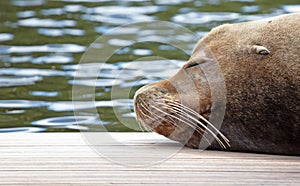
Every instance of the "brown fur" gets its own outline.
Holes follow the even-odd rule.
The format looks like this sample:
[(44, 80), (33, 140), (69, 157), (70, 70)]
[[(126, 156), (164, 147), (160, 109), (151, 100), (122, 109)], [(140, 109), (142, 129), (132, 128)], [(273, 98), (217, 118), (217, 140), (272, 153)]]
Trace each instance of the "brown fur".
[[(184, 67), (174, 76), (166, 81), (160, 82), (147, 87), (160, 87), (169, 90), (169, 94), (174, 94), (177, 100), (180, 93), (180, 99), (185, 100), (183, 104), (204, 115), (208, 118), (209, 116), (207, 106), (218, 100), (212, 100), (210, 95), (211, 91), (205, 79), (204, 72), (195, 67), (187, 68), (191, 63), (198, 61), (217, 61), (223, 74), (226, 86), (226, 99), (227, 99), (225, 116), (221, 130), (230, 141), (230, 150), (287, 154), (300, 154), (300, 119), (299, 121), (300, 110), (299, 106), (300, 100), (300, 72), (299, 68), (300, 60), (300, 14), (290, 14), (258, 21), (234, 24), (228, 24), (220, 26), (212, 30), (209, 34), (199, 41), (194, 50), (190, 59)], [(186, 145), (194, 148), (198, 146), (202, 135), (194, 133), (189, 141)], [(255, 53), (254, 46), (260, 46), (264, 47), (270, 51), (270, 55), (262, 55)], [(179, 141), (183, 143), (182, 137), (175, 137), (183, 133), (178, 133), (170, 138)], [(217, 143), (213, 143), (210, 148), (220, 149)], [(147, 90), (144, 89), (141, 93), (147, 94)], [(198, 90), (193, 92), (193, 88)], [(159, 130), (164, 130), (161, 126)], [(163, 134), (167, 132), (157, 132)]]

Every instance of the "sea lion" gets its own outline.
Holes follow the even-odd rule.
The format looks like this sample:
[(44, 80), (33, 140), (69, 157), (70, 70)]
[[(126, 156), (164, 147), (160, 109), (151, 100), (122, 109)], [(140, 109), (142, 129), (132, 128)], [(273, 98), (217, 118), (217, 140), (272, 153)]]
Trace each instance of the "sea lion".
[[(134, 99), (134, 107), (138, 122), (158, 133), (192, 148), (200, 148), (208, 146), (212, 149), (222, 149), (236, 151), (281, 154), (300, 155), (300, 124), (299, 120), (300, 108), (300, 72), (299, 68), (300, 60), (300, 13), (279, 16), (256, 21), (222, 25), (213, 29), (197, 43), (190, 58), (177, 74), (166, 80), (144, 86), (136, 92)], [(217, 124), (221, 120), (221, 127)], [(216, 139), (211, 143), (211, 138)]]

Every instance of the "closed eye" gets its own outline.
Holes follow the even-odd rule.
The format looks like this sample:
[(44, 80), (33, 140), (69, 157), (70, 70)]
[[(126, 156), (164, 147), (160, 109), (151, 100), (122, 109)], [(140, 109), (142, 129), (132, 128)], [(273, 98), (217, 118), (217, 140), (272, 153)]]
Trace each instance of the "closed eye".
[(200, 64), (195, 61), (190, 61), (192, 62), (188, 62), (185, 66), (185, 70), (187, 68), (195, 67), (193, 66), (197, 66)]
[(197, 66), (204, 63), (209, 61), (209, 59), (205, 57), (201, 57), (200, 59), (193, 59), (195, 60), (191, 59), (184, 65), (184, 69), (190, 68), (196, 66)]

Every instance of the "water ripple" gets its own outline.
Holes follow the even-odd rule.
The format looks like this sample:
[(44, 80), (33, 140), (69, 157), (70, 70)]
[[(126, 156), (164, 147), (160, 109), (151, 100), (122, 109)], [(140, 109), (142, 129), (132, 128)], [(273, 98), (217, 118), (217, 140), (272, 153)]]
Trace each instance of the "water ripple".
[(64, 13), (65, 13), (65, 12), (63, 8), (51, 8), (49, 9), (45, 9), (41, 10), (41, 14), (46, 16), (53, 15), (60, 15)]
[(155, 4), (160, 5), (179, 5), (183, 3), (191, 2), (194, 0), (155, 0)]
[(142, 56), (151, 55), (153, 53), (152, 50), (146, 49), (136, 49), (134, 50), (133, 51), (134, 56), (135, 55)]
[(44, 69), (26, 68), (3, 68), (1, 69), (0, 70), (0, 75), (6, 75), (23, 76), (69, 76), (69, 73), (67, 72), (56, 70)]
[(83, 36), (85, 33), (85, 31), (80, 29), (76, 29), (67, 28), (63, 29), (64, 33), (65, 34), (75, 36)]
[(94, 28), (95, 32), (103, 34), (105, 33), (107, 35), (125, 35), (134, 33), (138, 33), (140, 31), (139, 28), (134, 28), (134, 27), (118, 29), (113, 29), (114, 27), (103, 26), (99, 26)]
[(212, 13), (206, 12), (189, 12), (191, 13), (184, 14), (180, 14), (173, 17), (172, 20), (178, 23), (187, 24), (204, 24), (209, 23), (215, 21), (219, 22), (226, 21), (230, 21), (238, 19), (240, 15), (239, 13), (221, 12), (210, 12)]
[(96, 68), (96, 70), (101, 69), (107, 69), (111, 70), (118, 69), (118, 67), (116, 65), (107, 63), (99, 62), (93, 62), (89, 63), (84, 63), (72, 65), (64, 65), (62, 68), (65, 70), (71, 70), (94, 71)]
[(263, 19), (279, 15), (278, 13), (273, 13), (271, 14), (266, 14), (250, 15), (244, 15), (240, 16), (240, 20), (239, 20), (240, 22), (247, 21), (254, 21)]
[(49, 103), (48, 109), (57, 112), (61, 112), (78, 110), (93, 109), (91, 108), (106, 107), (128, 107), (128, 105), (133, 105), (133, 100), (127, 99), (120, 99), (118, 100), (111, 100), (91, 101), (60, 101)]
[[(123, 69), (118, 78), (118, 80), (120, 76), (121, 78), (123, 74), (127, 74), (125, 69), (129, 69), (134, 70), (135, 73), (145, 77), (145, 78), (150, 80), (150, 81), (154, 79), (165, 79), (170, 77), (176, 74), (179, 69), (185, 62), (184, 60), (154, 60), (150, 61), (135, 61), (128, 63), (121, 63), (120, 66)], [(133, 77), (139, 77), (137, 75)]]
[(38, 33), (46, 36), (50, 36), (54, 37), (66, 35), (79, 36), (83, 36), (85, 33), (85, 31), (80, 29), (74, 29), (68, 28), (62, 29), (46, 28), (39, 28), (38, 31)]
[(226, 0), (224, 1), (231, 2), (255, 2), (257, 0)]
[(64, 10), (67, 12), (73, 12), (71, 13), (80, 12), (86, 12), (86, 7), (83, 6), (78, 4), (73, 4), (69, 5), (65, 5), (64, 7)]
[(27, 111), (22, 109), (18, 109), (16, 110), (6, 110), (5, 113), (7, 114), (11, 114), (9, 115), (14, 114), (22, 114), (26, 112)]
[(4, 56), (2, 60), (4, 61), (2, 62), (17, 63), (29, 62), (33, 59), (32, 56), (14, 56), (16, 57), (8, 56)]
[(178, 69), (186, 62), (183, 60), (152, 60), (148, 61), (144, 60), (146, 61), (133, 61), (129, 63), (121, 63), (118, 65), (122, 68), (139, 70), (150, 71), (163, 71), (171, 69)]
[(290, 13), (295, 13), (300, 12), (300, 5), (283, 5), (282, 8), (285, 12)]
[[(108, 72), (113, 75), (112, 76), (112, 77), (116, 77), (116, 73), (114, 73), (118, 68), (116, 65), (112, 64), (97, 62), (93, 62), (95, 63), (85, 63), (74, 65), (65, 65), (61, 67), (65, 70), (69, 70), (71, 75), (74, 77), (81, 78), (81, 77), (86, 78), (98, 77), (99, 75), (101, 76), (107, 72)], [(118, 70), (117, 72), (119, 72)], [(110, 75), (109, 77), (111, 77)]]
[(124, 82), (122, 80), (114, 79), (96, 79), (98, 80), (92, 79), (82, 79), (78, 80), (69, 80), (68, 82), (73, 85), (92, 86), (90, 87), (107, 87), (119, 85)]
[(83, 20), (87, 20), (96, 22), (100, 22), (115, 25), (127, 24), (129, 23), (141, 21), (150, 21), (154, 20), (154, 18), (150, 16), (143, 15), (125, 14), (116, 14), (98, 15), (94, 15), (86, 14), (81, 17)]
[(17, 12), (17, 17), (22, 18), (27, 18), (35, 16), (35, 11), (29, 10), (25, 11), (23, 11)]
[(124, 14), (128, 15), (129, 14), (133, 15), (146, 14), (152, 14), (166, 9), (164, 7), (154, 6), (145, 6), (147, 7), (139, 6), (132, 6), (128, 7), (118, 6), (102, 6), (98, 7), (88, 8), (86, 12), (88, 13), (101, 14), (105, 15), (120, 14)]
[[(61, 128), (63, 128), (75, 130), (77, 130), (84, 131), (82, 130), (87, 131), (89, 130), (89, 127), (85, 126), (73, 125), (68, 125), (63, 127)], [(102, 124), (104, 122), (98, 121), (99, 124)]]
[(0, 76), (0, 87), (18, 86), (31, 85), (35, 84), (35, 82), (40, 81), (43, 79), (43, 78), (39, 76), (25, 77), (12, 77)]
[(50, 97), (56, 97), (59, 93), (55, 91), (53, 92), (39, 91), (33, 91), (32, 90), (31, 95), (35, 96)]
[(7, 33), (0, 33), (0, 43), (2, 41), (6, 41), (13, 40), (14, 36), (13, 34)]
[(0, 100), (0, 108), (28, 108), (43, 107), (48, 105), (48, 103), (43, 101), (38, 101), (22, 100)]
[(98, 117), (96, 116), (63, 116), (61, 117), (55, 117), (43, 119), (37, 121), (33, 121), (32, 124), (32, 125), (39, 126), (49, 126), (47, 127), (62, 126), (72, 125), (81, 124), (94, 124), (99, 123)]
[(135, 81), (129, 82), (125, 82), (120, 85), (120, 87), (124, 88), (128, 88), (132, 87), (145, 85), (157, 82), (159, 80), (155, 79), (144, 79), (142, 80)]
[(25, 7), (36, 6), (40, 6), (46, 3), (46, 0), (11, 0), (11, 3), (16, 6)]
[(59, 36), (63, 36), (64, 34), (64, 30), (60, 29), (56, 29), (44, 28), (39, 28), (38, 31), (39, 34), (49, 36), (55, 37)]
[(10, 128), (0, 128), (0, 133), (26, 133), (41, 132), (46, 130), (46, 128), (32, 127), (14, 127)]
[(70, 56), (60, 55), (50, 55), (48, 56), (43, 56), (32, 59), (32, 63), (38, 64), (49, 63), (56, 63), (63, 64), (73, 62), (73, 57), (69, 55)]
[(95, 104), (94, 102), (80, 101), (73, 102), (71, 101), (56, 101), (58, 102), (53, 102), (49, 104), (48, 109), (49, 110), (51, 110), (57, 112), (72, 111), (77, 110), (81, 110), (95, 108)]
[(112, 0), (55, 0), (58, 1), (64, 2), (77, 3), (94, 3), (105, 2), (109, 2)]
[(73, 20), (59, 20), (47, 19), (33, 18), (29, 18), (27, 19), (19, 20), (18, 23), (18, 25), (26, 27), (72, 27), (76, 26), (77, 22)]
[(244, 6), (241, 8), (242, 12), (248, 13), (252, 13), (257, 12), (260, 10), (260, 6), (254, 5), (250, 6)]
[(112, 40), (111, 38), (108, 42), (110, 45), (115, 46), (127, 46), (131, 45), (135, 43), (133, 40), (127, 40), (123, 39), (113, 38)]
[(67, 53), (67, 52), (71, 53), (75, 53), (84, 52), (86, 48), (87, 47), (75, 44), (46, 44), (48, 45), (32, 46), (16, 46), (0, 45), (0, 54), (20, 53), (24, 53), (43, 52), (53, 52), (58, 53), (63, 52)]

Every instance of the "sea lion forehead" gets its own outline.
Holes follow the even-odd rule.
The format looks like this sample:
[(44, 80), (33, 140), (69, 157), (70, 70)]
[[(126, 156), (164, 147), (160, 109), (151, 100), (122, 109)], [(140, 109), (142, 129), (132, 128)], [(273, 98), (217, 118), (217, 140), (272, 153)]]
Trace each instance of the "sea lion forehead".
[(255, 21), (245, 22), (230, 24), (226, 24), (218, 26), (214, 28), (210, 31), (208, 35), (203, 38), (206, 42), (210, 39), (219, 38), (220, 36), (229, 35), (231, 40), (238, 40), (239, 36), (243, 35), (245, 37), (243, 38), (252, 37), (258, 37), (261, 35), (266, 34), (271, 35), (275, 34), (278, 35), (282, 32), (286, 33), (287, 32), (286, 28), (287, 26), (295, 31), (299, 31), (300, 26), (299, 21), (300, 23), (300, 13), (293, 13), (295, 14), (291, 14), (283, 15), (275, 17), (267, 18)]
[[(295, 47), (298, 42), (300, 33), (300, 12), (295, 14), (290, 14), (269, 18), (264, 19), (256, 21), (238, 23), (230, 24), (225, 24), (214, 28), (204, 37), (198, 42), (192, 53), (192, 56), (195, 57), (199, 55), (199, 53), (206, 53), (208, 52), (203, 52), (203, 48), (206, 51), (212, 52), (215, 54), (219, 53), (221, 54), (223, 53), (237, 55), (243, 55), (246, 53), (262, 55), (262, 56), (270, 54), (278, 49), (283, 48), (280, 46), (286, 45), (293, 42)], [(283, 41), (282, 37), (286, 37)]]

